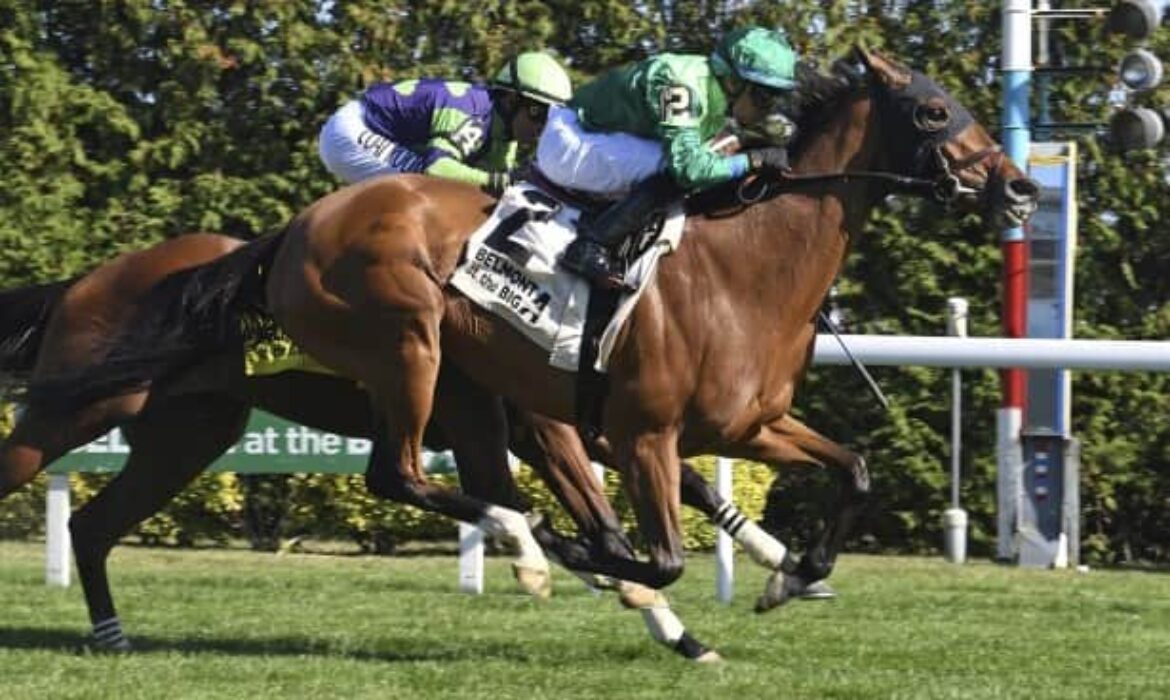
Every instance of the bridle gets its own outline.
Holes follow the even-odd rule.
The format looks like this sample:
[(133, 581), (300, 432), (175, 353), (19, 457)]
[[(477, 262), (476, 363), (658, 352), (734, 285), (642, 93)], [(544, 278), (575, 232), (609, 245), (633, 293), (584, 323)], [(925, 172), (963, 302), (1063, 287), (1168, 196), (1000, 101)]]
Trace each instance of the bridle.
[[(958, 120), (952, 120), (949, 112), (943, 121), (932, 121), (921, 118), (916, 109), (928, 105), (926, 100), (917, 103), (912, 121), (919, 133), (926, 133), (932, 137), (923, 147), (925, 157), (933, 161), (935, 175), (931, 177), (907, 175), (886, 171), (861, 170), (824, 173), (776, 173), (772, 176), (746, 179), (738, 186), (737, 197), (744, 204), (753, 204), (769, 194), (795, 190), (810, 185), (831, 182), (847, 184), (853, 181), (883, 182), (894, 192), (928, 197), (944, 205), (950, 204), (963, 196), (979, 196), (986, 192), (992, 174), (1001, 167), (1005, 155), (1000, 145), (993, 144), (953, 162), (944, 153), (946, 145), (973, 121), (965, 109), (951, 103), (951, 109), (961, 110)], [(977, 186), (964, 184), (959, 174), (986, 163), (986, 175)], [(924, 158), (916, 158), (920, 163)]]

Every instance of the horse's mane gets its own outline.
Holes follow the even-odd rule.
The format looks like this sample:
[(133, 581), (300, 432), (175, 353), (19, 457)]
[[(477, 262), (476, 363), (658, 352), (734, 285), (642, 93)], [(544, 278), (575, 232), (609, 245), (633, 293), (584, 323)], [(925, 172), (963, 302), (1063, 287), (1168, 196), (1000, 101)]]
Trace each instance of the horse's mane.
[(867, 85), (864, 76), (851, 67), (846, 59), (841, 59), (833, 63), (832, 73), (824, 74), (811, 65), (802, 63), (798, 66), (797, 75), (801, 98), (796, 117), (797, 127), (797, 138), (790, 149), (793, 159), (797, 159), (806, 147), (809, 141), (820, 133), (821, 129), (840, 108), (842, 103), (861, 93)]

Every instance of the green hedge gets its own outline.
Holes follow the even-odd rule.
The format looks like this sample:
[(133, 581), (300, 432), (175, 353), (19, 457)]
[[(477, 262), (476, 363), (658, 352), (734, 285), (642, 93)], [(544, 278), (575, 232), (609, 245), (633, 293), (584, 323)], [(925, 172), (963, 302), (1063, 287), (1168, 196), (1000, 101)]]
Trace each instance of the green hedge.
[[(367, 552), (388, 553), (406, 541), (453, 541), (456, 536), (455, 523), (443, 517), (373, 497), (365, 489), (363, 477), (316, 474), (288, 475), (287, 488), (265, 492), (259, 497), (280, 498), (283, 502), (266, 504), (267, 510), (280, 509), (280, 538), (302, 537), (351, 541)], [(234, 474), (207, 473), (201, 476), (164, 509), (135, 528), (128, 538), (144, 543), (189, 546), (197, 542), (224, 543), (231, 537), (250, 536), (245, 517), (247, 510), (244, 483)], [(43, 534), (46, 477), (42, 476), (0, 504), (0, 538), (18, 538)], [(735, 466), (734, 497), (743, 511), (754, 518), (760, 518), (773, 472), (761, 465), (743, 462)], [(558, 528), (572, 533), (574, 527), (552, 495), (528, 468), (523, 466), (515, 473), (520, 488), (531, 497), (536, 510), (550, 514)], [(699, 512), (684, 508), (685, 543), (688, 549), (702, 550), (714, 547), (715, 531)], [(78, 507), (114, 477), (102, 474), (70, 474), (73, 502)], [(635, 521), (613, 473), (607, 474), (606, 493), (619, 511), (628, 530), (633, 534)], [(703, 474), (713, 479), (714, 458), (700, 458), (695, 464)], [(435, 476), (434, 481), (455, 484), (453, 476)], [(259, 547), (267, 546), (266, 537), (253, 538)]]

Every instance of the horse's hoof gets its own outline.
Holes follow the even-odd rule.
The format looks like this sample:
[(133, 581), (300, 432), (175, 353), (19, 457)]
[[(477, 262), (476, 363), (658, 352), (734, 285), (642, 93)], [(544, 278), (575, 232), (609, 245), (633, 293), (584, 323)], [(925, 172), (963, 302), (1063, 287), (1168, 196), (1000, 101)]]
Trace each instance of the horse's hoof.
[(658, 591), (636, 583), (621, 581), (618, 586), (619, 598), (622, 605), (629, 609), (639, 609), (669, 606), (666, 598)]
[(94, 653), (111, 654), (124, 654), (133, 652), (134, 650), (132, 645), (126, 637), (122, 637), (113, 641), (105, 642), (92, 639), (88, 640), (86, 647), (90, 651)]
[(512, 567), (514, 576), (520, 587), (526, 594), (541, 600), (546, 600), (550, 598), (552, 593), (552, 583), (550, 571), (546, 568), (542, 569), (513, 563)]
[(800, 579), (793, 575), (787, 575), (777, 569), (769, 577), (765, 585), (764, 591), (756, 601), (755, 612), (762, 613), (783, 605), (793, 598), (798, 596), (806, 587)]
[(708, 650), (693, 660), (697, 663), (704, 664), (716, 664), (723, 663), (724, 661), (723, 657), (714, 650)]
[(578, 577), (589, 587), (597, 591), (614, 591), (619, 590), (619, 581), (606, 575), (587, 573), (577, 573)]
[(802, 600), (831, 600), (836, 598), (838, 594), (823, 579), (809, 584), (799, 593), (798, 597)]

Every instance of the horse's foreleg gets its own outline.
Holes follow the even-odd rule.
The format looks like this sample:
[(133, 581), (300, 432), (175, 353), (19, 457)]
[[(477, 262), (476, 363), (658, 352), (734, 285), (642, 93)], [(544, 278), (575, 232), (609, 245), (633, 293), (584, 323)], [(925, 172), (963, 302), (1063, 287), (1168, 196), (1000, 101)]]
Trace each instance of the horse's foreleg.
[(811, 538), (808, 548), (796, 568), (787, 563), (769, 579), (765, 592), (757, 603), (757, 610), (761, 612), (781, 604), (794, 597), (832, 597), (831, 589), (819, 583), (830, 575), (845, 538), (869, 491), (869, 475), (863, 458), (826, 438), (787, 414), (763, 428), (749, 443), (732, 448), (736, 456), (767, 463), (776, 467), (800, 464), (830, 468), (839, 482), (839, 500), (835, 518), (818, 535)]
[(718, 527), (726, 532), (738, 542), (756, 563), (770, 570), (778, 570), (788, 559), (791, 566), (796, 566), (787, 549), (782, 543), (741, 512), (732, 501), (724, 499), (690, 464), (684, 461), (681, 465), (682, 500), (684, 504), (700, 510)]
[(130, 645), (123, 633), (111, 595), (106, 566), (110, 549), (133, 527), (162, 508), (212, 461), (228, 449), (243, 433), (248, 415), (248, 406), (236, 400), (212, 395), (189, 395), (150, 406), (135, 422), (124, 427), (131, 452), (121, 472), (72, 516), (70, 526), (78, 571), (93, 628), (93, 641), (98, 648), (119, 651), (129, 651)]
[(580, 535), (590, 546), (593, 560), (634, 558), (633, 547), (594, 473), (588, 455), (576, 429), (564, 423), (523, 411), (512, 413), (512, 450), (534, 469), (576, 524)]
[(830, 469), (838, 481), (839, 503), (835, 521), (831, 520), (819, 538), (814, 538), (800, 564), (797, 573), (810, 581), (818, 581), (829, 576), (848, 533), (870, 490), (870, 477), (865, 461), (861, 456), (829, 440), (791, 416), (786, 416), (771, 427), (781, 439), (789, 440), (794, 446)]
[[(596, 566), (595, 553), (579, 542), (566, 538), (555, 530), (547, 520), (542, 520), (533, 527), (533, 532), (541, 546), (559, 563), (592, 587), (616, 591), (623, 606), (637, 611), (642, 615), (643, 622), (653, 639), (687, 659), (703, 663), (722, 660), (719, 654), (692, 636), (671, 608), (665, 594), (642, 585), (627, 581), (589, 575), (585, 573)], [(618, 552), (632, 562), (635, 557), (632, 545), (624, 552)]]
[[(615, 449), (615, 455), (620, 463), (631, 465), (623, 471), (623, 484), (635, 512), (640, 530), (650, 554), (652, 568), (649, 580), (635, 579), (654, 588), (665, 588), (680, 577), (684, 568), (684, 555), (681, 532), (679, 459), (677, 448), (677, 435), (672, 429), (659, 432), (649, 432), (636, 436), (629, 450)], [(630, 456), (623, 460), (623, 451)]]

